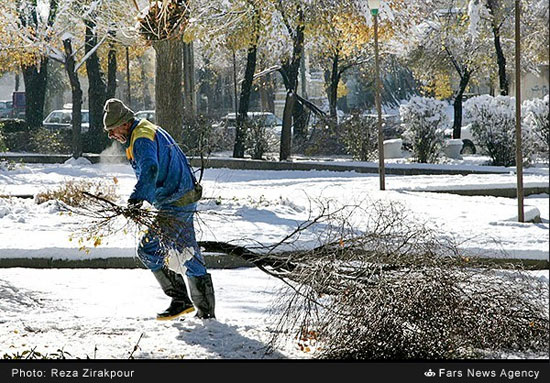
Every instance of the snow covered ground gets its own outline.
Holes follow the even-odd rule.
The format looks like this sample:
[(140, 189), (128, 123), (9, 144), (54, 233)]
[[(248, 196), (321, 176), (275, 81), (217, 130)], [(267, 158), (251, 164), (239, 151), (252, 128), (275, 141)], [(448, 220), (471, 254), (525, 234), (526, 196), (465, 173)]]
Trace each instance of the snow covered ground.
[[(311, 207), (317, 201), (331, 201), (332, 205), (381, 203), (396, 202), (401, 204), (413, 221), (424, 222), (456, 238), (464, 251), (497, 257), (518, 257), (530, 259), (549, 259), (549, 196), (544, 194), (530, 196), (525, 199), (525, 211), (527, 218), (539, 212), (542, 223), (517, 223), (517, 200), (509, 198), (484, 196), (462, 196), (444, 193), (420, 192), (428, 188), (441, 190), (450, 189), (514, 187), (517, 177), (512, 173), (496, 174), (452, 175), (386, 176), (386, 191), (380, 191), (378, 175), (349, 172), (314, 171), (271, 171), (206, 169), (203, 181), (205, 199), (200, 202), (197, 224), (199, 240), (213, 240), (247, 244), (261, 243), (267, 245), (276, 243), (310, 217)], [(32, 199), (12, 198), (0, 198), (0, 258), (35, 257), (78, 259), (85, 257), (133, 257), (136, 240), (133, 235), (119, 236), (91, 250), (90, 255), (77, 251), (78, 243), (68, 241), (69, 235), (82, 227), (82, 218), (59, 215), (58, 206), (53, 201), (38, 205)], [(12, 170), (0, 170), (0, 195), (32, 194), (61, 187), (68, 181), (86, 180), (116, 186), (121, 203), (125, 203), (135, 183), (135, 177), (129, 165), (123, 164), (84, 165), (74, 164), (37, 165), (20, 165)], [(548, 186), (548, 168), (524, 175), (524, 186)], [(323, 227), (317, 226), (300, 238), (300, 246), (306, 247), (318, 245), (317, 232)]]
[[(134, 358), (161, 359), (171, 358), (198, 359), (213, 359), (308, 358), (310, 354), (299, 351), (298, 342), (291, 339), (272, 353), (266, 355), (266, 346), (271, 339), (277, 317), (272, 315), (274, 295), (278, 292), (281, 282), (254, 268), (210, 271), (216, 291), (216, 308), (217, 320), (201, 320), (193, 317), (193, 313), (172, 321), (155, 321), (156, 313), (164, 310), (169, 305), (169, 298), (164, 295), (150, 271), (141, 269), (31, 269), (15, 268), (0, 270), (0, 353), (10, 355), (34, 348), (42, 354), (54, 354), (60, 349), (70, 354), (67, 358), (127, 359), (131, 353)], [(136, 344), (140, 348), (132, 354)]]
[[(265, 347), (275, 328), (276, 315), (271, 315), (280, 282), (256, 269), (211, 270), (216, 290), (218, 320), (201, 321), (190, 316), (181, 321), (159, 322), (154, 319), (155, 313), (163, 310), (169, 302), (148, 270), (38, 269), (11, 268), (0, 271), (0, 352), (10, 354), (33, 348), (43, 353), (55, 353), (59, 348), (77, 358), (127, 358), (138, 344), (133, 358), (247, 358), (310, 358), (311, 354), (300, 351), (296, 340), (291, 338), (279, 345), (274, 353), (265, 355)], [(549, 195), (543, 194), (526, 197), (526, 213), (540, 212), (542, 223), (516, 223), (517, 205), (515, 199), (483, 196), (472, 197), (420, 191), (427, 188), (491, 188), (515, 185), (515, 174), (508, 173), (482, 175), (386, 176), (386, 191), (378, 191), (378, 175), (349, 172), (311, 171), (267, 171), (206, 169), (203, 181), (205, 198), (201, 201), (197, 221), (199, 240), (229, 241), (242, 244), (274, 244), (311, 216), (310, 208), (315, 200), (330, 201), (334, 205), (396, 202), (401, 204), (412, 221), (426, 222), (442, 232), (455, 237), (464, 251), (485, 255), (547, 260), (549, 252)], [(68, 237), (86, 224), (80, 217), (60, 215), (58, 205), (52, 201), (38, 205), (31, 198), (0, 198), (0, 258), (33, 257), (76, 259), (99, 257), (134, 257), (136, 240), (133, 233), (117, 236), (86, 254)], [(0, 195), (20, 195), (55, 189), (70, 181), (84, 180), (113, 185), (115, 177), (120, 204), (125, 202), (136, 180), (130, 166), (125, 164), (86, 164), (71, 162), (65, 164), (39, 165), (18, 165), (11, 169), (0, 169)], [(525, 173), (524, 186), (548, 186), (548, 168)], [(303, 235), (296, 244), (302, 247), (317, 246), (322, 225), (317, 225)], [(536, 272), (548, 281), (548, 269)]]

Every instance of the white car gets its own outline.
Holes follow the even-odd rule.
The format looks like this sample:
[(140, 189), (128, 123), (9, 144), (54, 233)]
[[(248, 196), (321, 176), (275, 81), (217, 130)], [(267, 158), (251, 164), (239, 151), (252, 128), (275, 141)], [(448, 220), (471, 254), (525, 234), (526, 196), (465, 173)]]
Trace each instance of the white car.
[[(69, 109), (53, 110), (43, 121), (43, 125), (44, 127), (53, 131), (66, 130), (72, 130), (72, 110)], [(89, 129), (89, 110), (81, 110), (82, 116), (81, 132), (86, 133)]]
[(155, 110), (145, 110), (143, 111), (139, 111), (134, 114), (135, 118), (140, 119), (145, 119), (151, 122), (152, 123), (156, 123), (155, 120)]
[(10, 100), (0, 100), (0, 118), (7, 118), (11, 117), (12, 111), (12, 101)]
[[(282, 120), (277, 117), (271, 112), (248, 112), (247, 116), (253, 122), (263, 127), (270, 128), (274, 133), (278, 133), (280, 135), (282, 128)], [(219, 123), (213, 125), (214, 128), (224, 127), (229, 130), (234, 130), (236, 125), (236, 113), (229, 113), (223, 117)]]

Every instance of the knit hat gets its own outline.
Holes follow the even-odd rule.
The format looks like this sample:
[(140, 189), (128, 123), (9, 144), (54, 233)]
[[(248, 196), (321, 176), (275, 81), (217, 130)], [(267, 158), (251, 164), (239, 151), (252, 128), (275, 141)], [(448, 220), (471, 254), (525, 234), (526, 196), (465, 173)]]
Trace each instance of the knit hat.
[(120, 100), (115, 98), (111, 98), (106, 101), (104, 108), (104, 114), (103, 118), (104, 128), (107, 131), (114, 129), (123, 124), (131, 120), (134, 116), (134, 112), (130, 109)]

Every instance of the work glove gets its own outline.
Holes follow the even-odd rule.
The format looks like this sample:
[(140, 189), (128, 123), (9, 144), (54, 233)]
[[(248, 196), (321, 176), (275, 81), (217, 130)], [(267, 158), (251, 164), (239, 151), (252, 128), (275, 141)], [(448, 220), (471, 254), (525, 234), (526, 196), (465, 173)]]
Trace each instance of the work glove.
[(131, 209), (138, 209), (142, 207), (144, 201), (131, 198), (129, 199), (128, 200), (128, 208)]
[(124, 216), (129, 217), (134, 213), (141, 208), (143, 204), (143, 200), (139, 200), (131, 198), (130, 197), (127, 204), (127, 208), (125, 209)]

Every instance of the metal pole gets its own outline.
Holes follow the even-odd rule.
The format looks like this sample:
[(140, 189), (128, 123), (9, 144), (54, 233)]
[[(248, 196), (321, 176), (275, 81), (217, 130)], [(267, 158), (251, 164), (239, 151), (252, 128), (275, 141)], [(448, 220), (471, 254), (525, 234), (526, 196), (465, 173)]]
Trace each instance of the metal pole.
[(130, 71), (129, 52), (129, 47), (126, 47), (126, 60), (127, 80), (127, 89), (128, 101), (128, 105), (130, 108), (132, 103), (131, 101), (131, 97), (130, 78)]
[(518, 222), (525, 222), (524, 214), (523, 167), (522, 163), (523, 159), (522, 155), (521, 116), (521, 79), (520, 32), (520, 0), (515, 0), (515, 74), (516, 122), (515, 137), (516, 135), (516, 159), (517, 189), (518, 211)]
[(378, 118), (377, 124), (378, 126), (378, 142), (379, 166), (380, 190), (385, 190), (385, 180), (384, 157), (383, 134), (382, 127), (381, 104), (380, 96), (381, 88), (379, 69), (378, 42), (378, 15), (374, 13), (374, 29), (375, 51), (375, 99)]
[(237, 82), (236, 63), (236, 59), (235, 50), (233, 50), (233, 79), (234, 85), (233, 83), (234, 89), (234, 102), (235, 114), (235, 118), (237, 118), (238, 110), (237, 90)]

